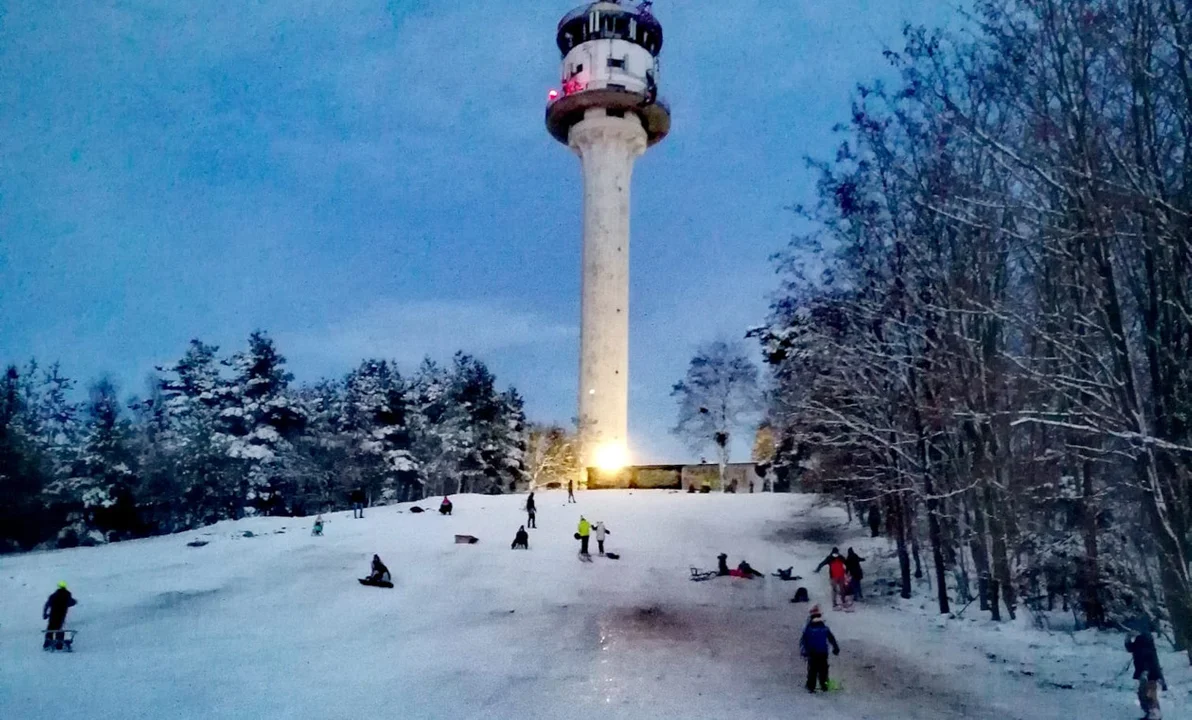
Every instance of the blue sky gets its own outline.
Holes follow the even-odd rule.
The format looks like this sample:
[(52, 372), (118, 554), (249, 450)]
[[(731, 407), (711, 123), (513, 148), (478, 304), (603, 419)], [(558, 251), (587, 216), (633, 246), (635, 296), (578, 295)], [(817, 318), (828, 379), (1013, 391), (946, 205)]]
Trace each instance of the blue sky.
[[(559, 73), (554, 25), (574, 2), (336, 0), (10, 2), (0, 0), (0, 362), (60, 360), (69, 375), (89, 380), (109, 372), (127, 392), (139, 392), (152, 366), (176, 359), (193, 336), (233, 351), (256, 327), (270, 330), (300, 380), (343, 373), (364, 356), (394, 357), (410, 370), (424, 354), (443, 359), (462, 348), (487, 360), (502, 382), (518, 386), (534, 419), (567, 423), (574, 414), (578, 343), (580, 195), (578, 160), (543, 128), (543, 104)], [(768, 256), (781, 249), (797, 225), (786, 207), (809, 199), (815, 179), (802, 158), (832, 154), (831, 125), (846, 118), (854, 83), (884, 74), (883, 46), (899, 47), (903, 22), (947, 23), (952, 4), (938, 0), (659, 0), (654, 8), (666, 31), (659, 87), (673, 109), (673, 133), (638, 162), (632, 187), (631, 432), (636, 460), (669, 462), (691, 456), (669, 433), (676, 409), (669, 393), (699, 342), (736, 336), (763, 320), (776, 281)]]

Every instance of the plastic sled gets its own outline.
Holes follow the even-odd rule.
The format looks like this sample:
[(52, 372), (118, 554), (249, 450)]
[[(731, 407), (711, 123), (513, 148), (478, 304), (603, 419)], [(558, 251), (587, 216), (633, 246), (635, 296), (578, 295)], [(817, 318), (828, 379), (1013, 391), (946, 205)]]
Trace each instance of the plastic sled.
[(690, 567), (691, 581), (705, 581), (718, 575), (717, 571), (705, 571), (695, 567)]
[(392, 582), (380, 580), (374, 580), (367, 578), (358, 579), (359, 583), (363, 585), (384, 588), (393, 588), (394, 586)]
[[(73, 641), (77, 631), (70, 629), (58, 629), (60, 630), (44, 631), (40, 633), (43, 639), (43, 650), (50, 651), (56, 651), (73, 652)], [(51, 644), (47, 646), (44, 645), (44, 641), (47, 635), (61, 635), (61, 639), (51, 639)]]
[(842, 684), (837, 680), (833, 679), (829, 679), (827, 683), (827, 692), (837, 692), (843, 690)]

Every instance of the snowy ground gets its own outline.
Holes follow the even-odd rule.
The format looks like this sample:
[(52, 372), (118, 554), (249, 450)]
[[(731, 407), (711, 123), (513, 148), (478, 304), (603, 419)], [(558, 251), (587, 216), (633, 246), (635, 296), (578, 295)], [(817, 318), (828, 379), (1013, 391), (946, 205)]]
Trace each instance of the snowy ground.
[[(826, 580), (810, 572), (833, 540), (869, 556), (868, 588), (891, 566), (885, 542), (860, 538), (839, 511), (815, 509), (808, 497), (773, 495), (701, 495), (608, 491), (581, 493), (579, 505), (565, 506), (563, 493), (539, 493), (539, 525), (528, 553), (509, 550), (525, 496), (456, 498), (456, 516), (408, 513), (408, 506), (371, 509), (363, 521), (343, 512), (329, 517), (324, 538), (310, 537), (308, 520), (254, 519), (173, 536), (92, 548), (0, 558), (0, 717), (24, 720), (126, 718), (739, 718), (812, 717), (818, 720), (921, 718), (1121, 720), (1138, 716), (1119, 635), (1043, 632), (1020, 625), (992, 626), (971, 607), (958, 621), (934, 616), (927, 587), (913, 602), (881, 595), (851, 614), (827, 613), (844, 651), (831, 670), (845, 690), (828, 695), (804, 693), (796, 642), (808, 606), (787, 603), (800, 583), (823, 601)], [(74, 655), (40, 652), (41, 604), (59, 579), (68, 581), (79, 602), (67, 624), (80, 630)], [(688, 581), (688, 566), (713, 567), (720, 551), (767, 571), (792, 565), (807, 583), (718, 578), (700, 584)], [(579, 563), (573, 534), (580, 512), (610, 528), (609, 548), (623, 559)], [(1183, 656), (1163, 655), (1172, 691), (1162, 696), (1167, 718), (1192, 717), (1192, 675)], [(380, 590), (358, 585), (376, 551), (395, 573), (396, 590)], [(480, 536), (478, 545), (453, 545), (456, 532)], [(210, 542), (203, 548), (185, 546), (198, 536)]]

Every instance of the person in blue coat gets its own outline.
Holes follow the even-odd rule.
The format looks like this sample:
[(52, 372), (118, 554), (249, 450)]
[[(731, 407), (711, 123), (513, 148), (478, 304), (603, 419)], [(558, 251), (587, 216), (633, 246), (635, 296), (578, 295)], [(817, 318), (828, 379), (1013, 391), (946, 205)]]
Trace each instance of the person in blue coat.
[(817, 683), (821, 690), (827, 691), (829, 678), (829, 648), (834, 655), (839, 655), (839, 647), (834, 636), (825, 623), (818, 606), (811, 608), (809, 619), (800, 641), (800, 653), (807, 661), (807, 676), (806, 687), (808, 692), (815, 693)]

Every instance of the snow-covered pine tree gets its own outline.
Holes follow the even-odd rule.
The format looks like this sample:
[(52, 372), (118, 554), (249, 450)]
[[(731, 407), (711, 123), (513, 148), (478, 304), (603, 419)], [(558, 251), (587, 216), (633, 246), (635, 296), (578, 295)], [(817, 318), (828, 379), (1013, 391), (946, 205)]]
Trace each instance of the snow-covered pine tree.
[(293, 439), (298, 461), (292, 464), (290, 471), (296, 473), (291, 506), (295, 515), (307, 515), (328, 511), (342, 504), (346, 500), (343, 483), (350, 463), (348, 435), (343, 429), (344, 390), (342, 381), (322, 380), (311, 385), (305, 385), (292, 392), (296, 405), (307, 420), (304, 432)]
[(257, 330), (250, 335), (248, 350), (235, 354), (223, 363), (231, 369), (231, 375), (220, 390), (222, 401), (218, 435), (226, 443), (227, 455), (232, 461), (232, 471), (237, 482), (237, 514), (284, 514), (288, 512), (287, 502), (291, 480), (282, 469), (294, 458), (288, 456), (294, 450), (290, 440), (303, 431), (305, 418), (286, 391), (293, 376), (284, 369), (285, 360), (266, 333)]
[(502, 492), (506, 472), (505, 421), (506, 402), (496, 390), (494, 377), (483, 362), (467, 354), (457, 353), (453, 361), (450, 388), (451, 403), (462, 413), (464, 424), (458, 436), (455, 448), (455, 471), (459, 479), (459, 492), (473, 492), (477, 493)]
[(502, 393), (502, 422), (498, 436), (498, 452), (497, 456), (502, 472), (503, 489), (510, 492), (525, 488), (528, 484), (527, 459), (529, 436), (529, 424), (526, 417), (524, 400), (515, 388), (510, 387)]
[(414, 377), (411, 396), (418, 412), (413, 417), (415, 423), (414, 456), (421, 470), (421, 476), (427, 496), (461, 492), (462, 482), (458, 470), (461, 458), (466, 454), (470, 441), (468, 417), (462, 406), (455, 401), (453, 394), (453, 377), (443, 368), (428, 358), (421, 363)]
[(370, 359), (362, 362), (345, 380), (342, 429), (348, 438), (350, 464), (353, 471), (348, 477), (349, 485), (363, 487), (375, 501), (386, 503), (418, 499), (422, 497), (418, 466), (414, 456), (414, 432), (411, 420), (413, 409), (407, 385), (392, 362)]
[(48, 517), (41, 499), (42, 488), (45, 481), (44, 464), (38, 453), (35, 440), (27, 434), (27, 409), (24, 404), (21, 374), (16, 366), (8, 366), (0, 377), (0, 552), (28, 549), (46, 538)]
[(51, 483), (46, 492), (58, 504), (68, 509), (68, 525), (59, 534), (59, 545), (94, 544), (135, 535), (138, 530), (136, 503), (133, 493), (137, 483), (136, 462), (130, 440), (129, 421), (123, 417), (117, 389), (110, 379), (102, 378), (91, 387), (81, 441), (69, 478)]
[(176, 485), (176, 490), (162, 489), (162, 498), (176, 498), (164, 522), (174, 530), (208, 524), (235, 516), (241, 504), (237, 486), (231, 474), (231, 462), (228, 457), (229, 438), (221, 432), (221, 412), (224, 401), (224, 383), (217, 358), (218, 347), (193, 339), (181, 359), (172, 366), (159, 368), (158, 393), (164, 423), (157, 437), (157, 448), (170, 475), (163, 480)]
[(42, 373), (36, 414), (39, 422), (39, 441), (51, 465), (50, 472), (52, 477), (63, 477), (69, 465), (70, 457), (78, 443), (80, 430), (80, 404), (70, 399), (75, 382), (62, 374), (59, 363), (55, 362)]

